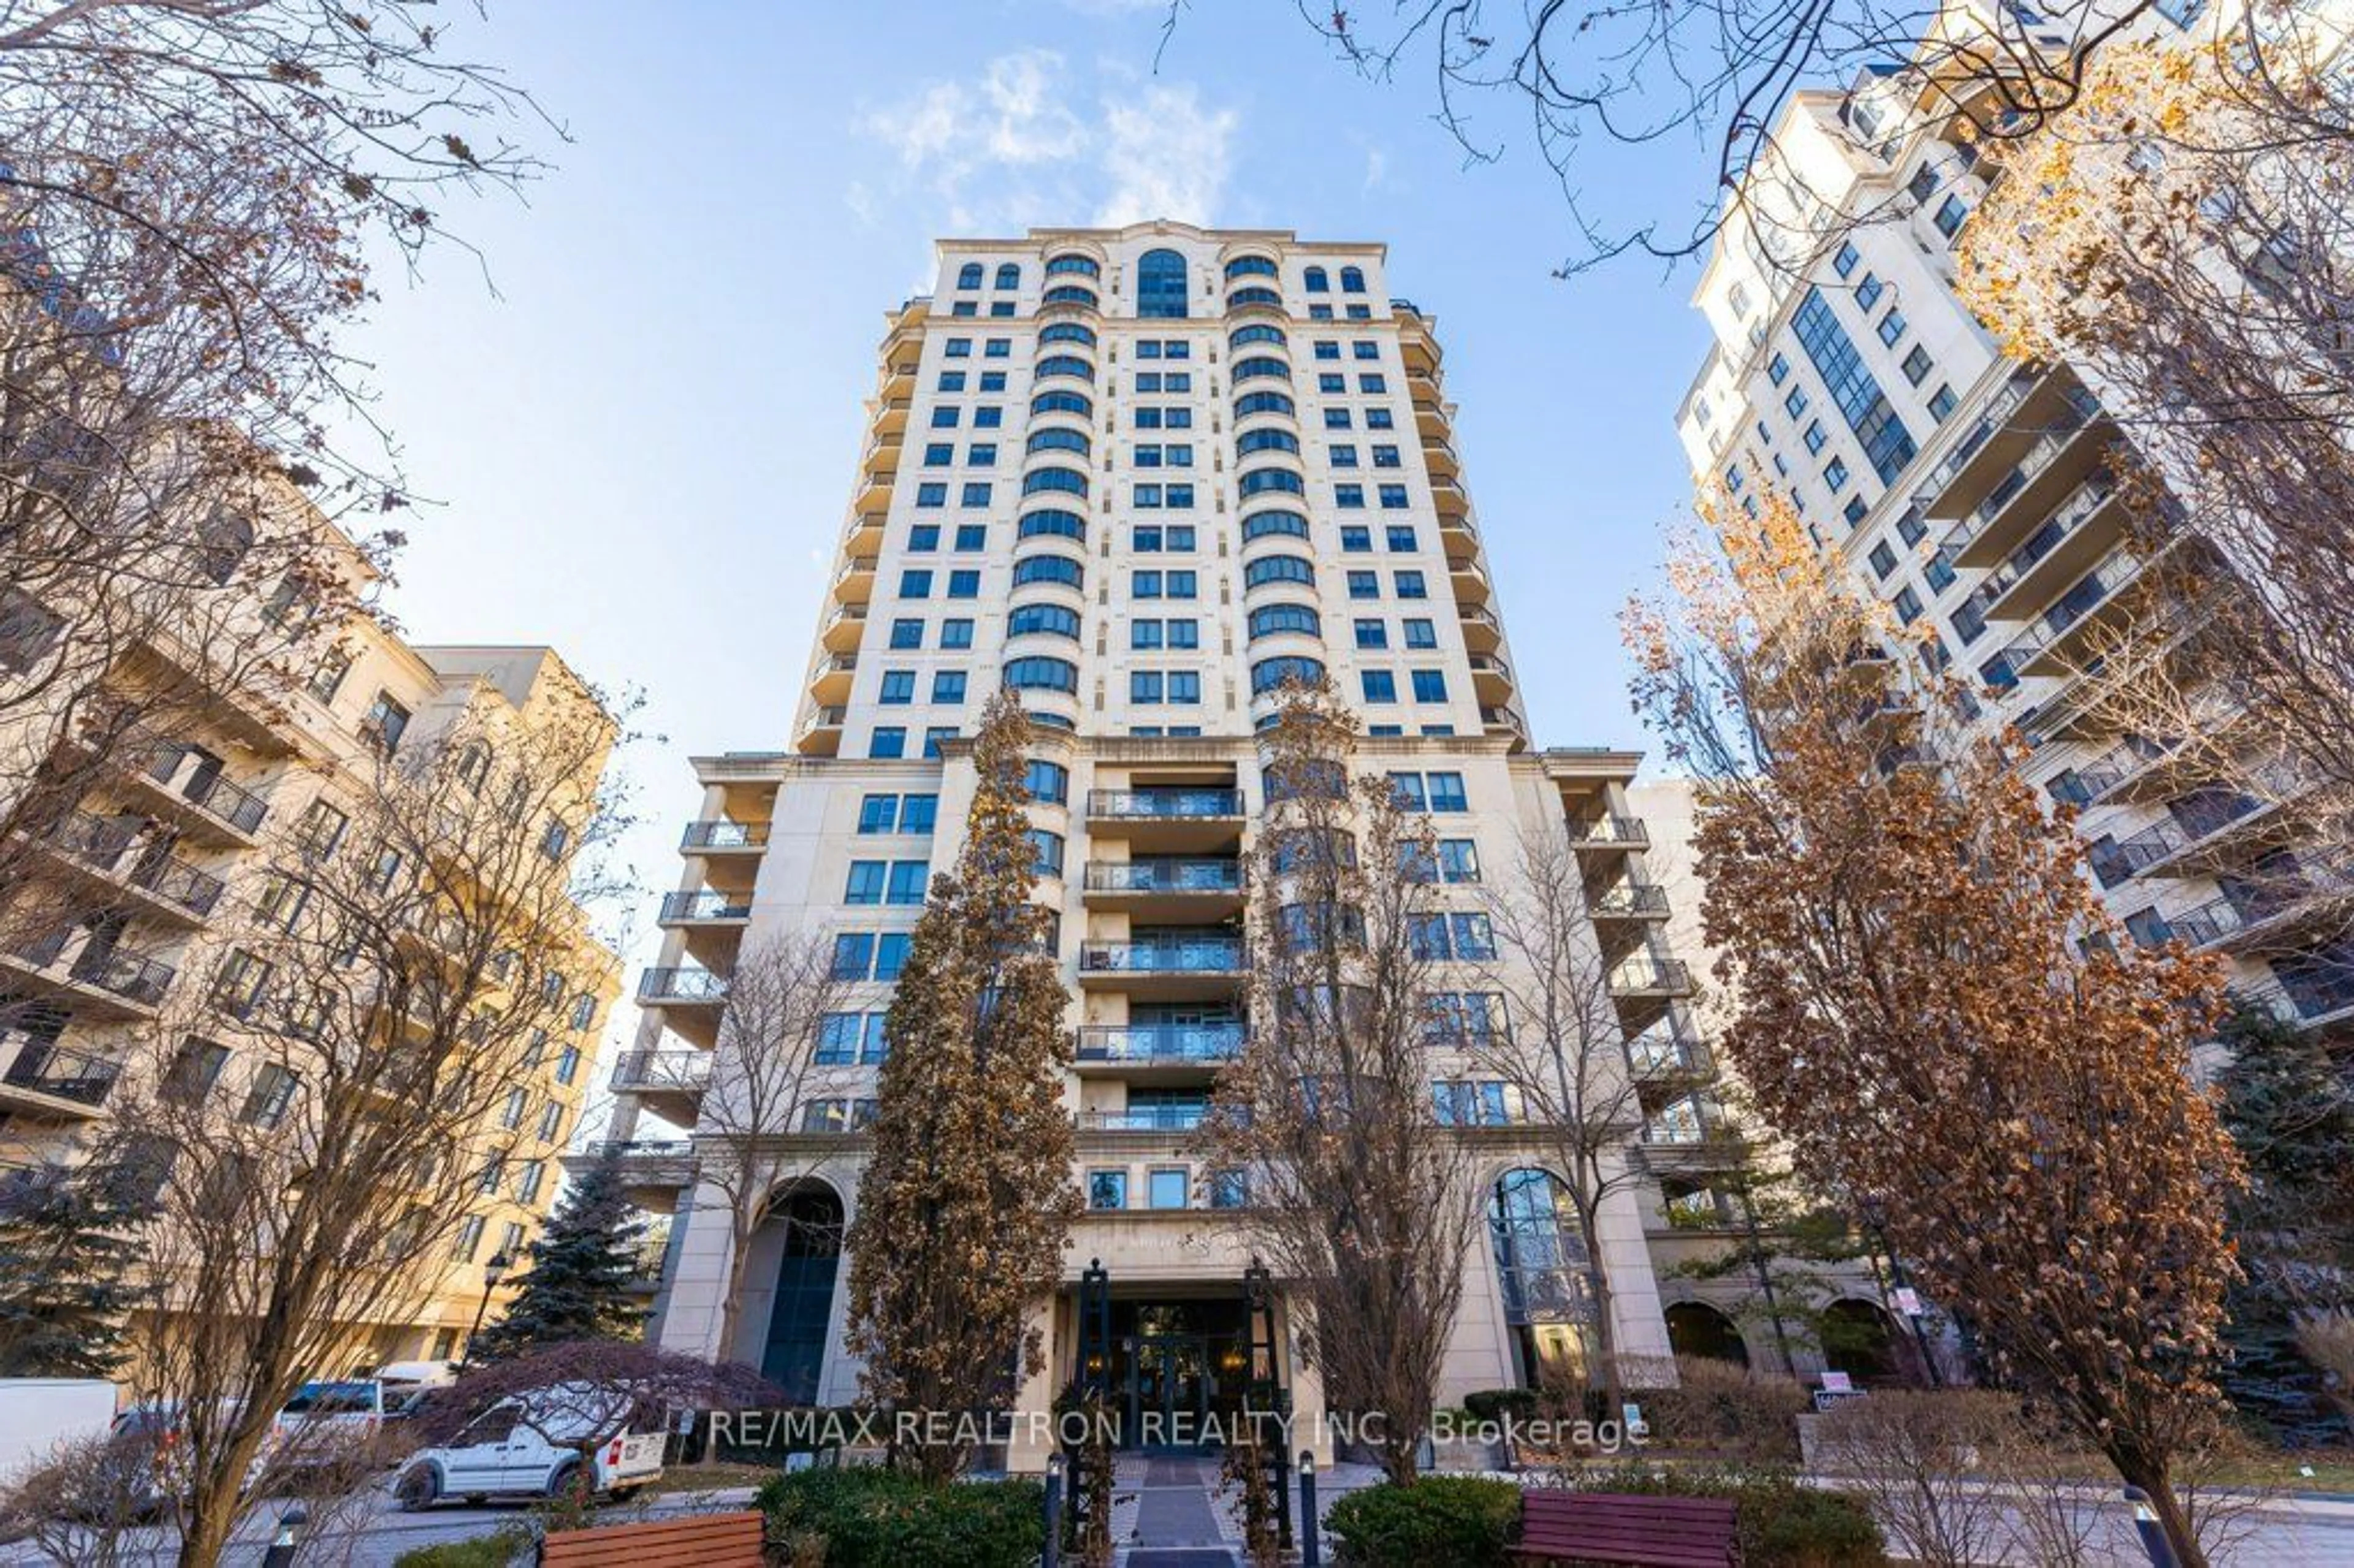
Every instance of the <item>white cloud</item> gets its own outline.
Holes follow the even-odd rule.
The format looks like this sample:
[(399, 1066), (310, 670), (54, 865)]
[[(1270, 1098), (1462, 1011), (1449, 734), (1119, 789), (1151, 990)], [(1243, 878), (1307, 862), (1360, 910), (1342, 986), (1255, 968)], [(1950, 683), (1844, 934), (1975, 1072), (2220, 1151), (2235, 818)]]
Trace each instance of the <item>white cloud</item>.
[(1240, 117), (1234, 109), (1205, 110), (1194, 86), (1151, 86), (1138, 98), (1105, 101), (1106, 124), (1100, 162), (1114, 184), (1098, 208), (1096, 222), (1106, 227), (1160, 217), (1207, 225), (1213, 218), (1231, 171), (1231, 143)]
[(1191, 83), (1085, 83), (1059, 53), (1024, 48), (991, 58), (970, 79), (928, 83), (900, 103), (860, 113), (854, 131), (896, 154), (899, 178), (854, 182), (844, 198), (862, 220), (918, 200), (928, 221), (960, 231), (1079, 221), (1084, 214), (1105, 225), (1159, 217), (1205, 223), (1214, 215), (1231, 171), (1237, 111), (1207, 106)]
[(1385, 153), (1378, 147), (1367, 148), (1365, 169), (1360, 196), (1371, 194), (1385, 183), (1387, 176), (1387, 162)]

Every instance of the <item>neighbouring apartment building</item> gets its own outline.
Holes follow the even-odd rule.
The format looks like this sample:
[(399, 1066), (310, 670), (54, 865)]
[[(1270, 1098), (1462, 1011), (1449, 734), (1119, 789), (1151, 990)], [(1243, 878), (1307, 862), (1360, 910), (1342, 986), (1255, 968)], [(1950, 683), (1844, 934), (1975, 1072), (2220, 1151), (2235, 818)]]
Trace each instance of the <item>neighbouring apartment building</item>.
[[(155, 679), (153, 660), (185, 661), (192, 699), (172, 705), (168, 733), (140, 733), (116, 746), (71, 810), (35, 846), (76, 890), (69, 919), (10, 918), (0, 975), (0, 1174), (22, 1180), (76, 1161), (130, 1075), (168, 1056), (173, 1089), (264, 1131), (284, 1124), (303, 1082), (279, 1053), (239, 1051), (240, 1019), (313, 1007), (249, 951), (266, 923), (295, 918), (270, 866), (295, 845), (306, 855), (375, 855), (387, 880), (401, 871), (345, 827), (388, 755), (430, 746), (455, 728), (495, 738), (595, 700), (578, 677), (546, 646), (412, 646), (368, 614), (355, 613), (281, 679), (209, 689), (196, 673), (213, 638), (261, 638), (310, 599), (306, 582), (250, 580), (238, 555), (253, 535), (244, 527), (218, 560), (200, 627), (159, 620), (125, 645), (120, 662), (89, 672), (86, 687), (10, 710), (19, 721), (0, 734), (20, 788), (40, 772), (26, 747), (74, 742), (55, 726), (56, 705), (74, 701), (97, 713), (114, 685)], [(438, 1285), (375, 1322), (349, 1325), (355, 1364), (455, 1355), (485, 1297), (484, 1264), (500, 1252), (516, 1260), (550, 1212), (595, 1063), (597, 1036), (620, 986), (617, 958), (589, 933), (586, 918), (547, 964), (573, 979), (565, 1037), (547, 1041), (544, 1072), (501, 1116), (510, 1161), (459, 1227)], [(80, 634), (71, 615), (14, 618), (0, 639), (0, 678), (21, 679)], [(318, 529), (355, 580), (372, 574), (348, 541), (292, 493), (280, 498), (296, 525)], [(541, 822), (517, 822), (518, 834), (555, 833)]]
[[(1867, 71), (1851, 89), (1796, 94), (1706, 266), (1693, 297), (1716, 337), (1677, 418), (1697, 482), (1753, 513), (1769, 493), (1794, 503), (1821, 550), (1899, 623), (1926, 636), (1927, 659), (1969, 676), (1983, 725), (2015, 726), (2031, 748), (2025, 776), (2055, 800), (2078, 809), (2092, 875), (2133, 936), (2153, 945), (2177, 937), (2228, 960), (2235, 994), (2302, 1028), (2329, 1029), (2354, 1016), (2354, 949), (2340, 929), (2306, 927), (2311, 893), (2341, 885), (2334, 856), (2299, 840), (2282, 803), (2200, 782), (2168, 762), (2181, 736), (2122, 732), (2094, 699), (2102, 652), (2129, 626), (2154, 641), (2181, 630), (2155, 620), (2143, 577), (2175, 543), (2132, 536), (2120, 492), (2119, 462), (2136, 461), (2098, 394), (2066, 364), (2022, 364), (2006, 357), (1957, 295), (1955, 243), (1999, 171), (1948, 108), (1925, 114), (1906, 76)], [(2155, 37), (2198, 41), (2201, 5), (2162, 5), (2137, 25)]]
[[(1066, 1258), (1066, 1290), (1037, 1307), (1050, 1366), (1021, 1396), (1039, 1409), (1073, 1374), (1076, 1284), (1092, 1259), (1109, 1276), (1116, 1400), (1128, 1415), (1205, 1416), (1239, 1393), (1246, 1249), (1228, 1184), (1203, 1180), (1187, 1148), (1220, 1064), (1246, 1036), (1243, 854), (1266, 804), (1256, 735), (1288, 675), (1324, 673), (1363, 718), (1359, 767), (1384, 771), (1449, 841), (1449, 881), (1503, 874), (1522, 831), (1556, 834), (1583, 871), (1594, 953), (1628, 1050), (1655, 1067), (1626, 1154), (1658, 1177), (1617, 1198), (1596, 1239), (1615, 1266), (1621, 1347), (1657, 1356), (1692, 1313), (1712, 1345), (1733, 1328), (1696, 1287), (1656, 1277), (1648, 1241), (1694, 1228), (1717, 1160), (1706, 1052), (1686, 1015), (1693, 981), (1663, 937), (1668, 904), (1646, 873), (1647, 829), (1627, 805), (1636, 754), (1531, 749), (1489, 556), (1464, 487), (1432, 317), (1389, 292), (1384, 248), (1163, 223), (939, 243), (936, 287), (888, 314), (863, 450), (788, 748), (698, 758), (701, 807), (683, 835), (684, 876), (661, 906), (662, 956), (639, 984), (643, 1033), (617, 1069), (611, 1142), (641, 1202), (673, 1216), (653, 1333), (664, 1348), (756, 1364), (801, 1401), (836, 1405), (856, 1398), (859, 1368), (844, 1351), (841, 1226), (855, 1204), (885, 1011), (933, 868), (950, 862), (975, 781), (960, 736), (999, 686), (1016, 690), (1038, 727), (1027, 774), (1045, 900), (1057, 910), (1076, 1057), (1066, 1086), (1087, 1209)], [(1583, 1350), (1578, 1227), (1503, 1086), (1473, 1083), (1435, 1045), (1433, 1083), (1480, 1143), (1490, 1200), (1438, 1397), (1575, 1372)], [(779, 934), (823, 938), (854, 999), (822, 1031), (824, 1078), (766, 1134), (805, 1150), (814, 1174), (775, 1193), (742, 1278), (727, 1277), (726, 1202), (696, 1174), (714, 1137), (705, 1103), (731, 1090), (714, 1056), (737, 956)], [(1456, 959), (1485, 959), (1492, 939), (1468, 888)], [(1442, 1000), (1457, 1015), (1510, 1027), (1475, 981)], [(1319, 1408), (1312, 1375), (1286, 1365), (1302, 1414)], [(717, 1343), (729, 1294), (741, 1303), (734, 1343)]]

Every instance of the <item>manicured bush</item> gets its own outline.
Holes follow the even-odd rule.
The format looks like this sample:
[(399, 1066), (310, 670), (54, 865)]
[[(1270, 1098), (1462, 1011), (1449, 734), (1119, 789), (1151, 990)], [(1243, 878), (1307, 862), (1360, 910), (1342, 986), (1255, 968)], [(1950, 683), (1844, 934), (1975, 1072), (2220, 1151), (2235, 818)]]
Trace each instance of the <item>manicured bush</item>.
[(1877, 1568), (1889, 1563), (1882, 1534), (1868, 1506), (1852, 1496), (1802, 1485), (1791, 1473), (1776, 1470), (1656, 1470), (1631, 1466), (1614, 1470), (1584, 1472), (1575, 1482), (1579, 1489), (1602, 1493), (1731, 1499), (1736, 1504), (1741, 1561), (1744, 1568)]
[(1519, 1518), (1520, 1489), (1511, 1483), (1463, 1476), (1427, 1476), (1407, 1488), (1384, 1483), (1352, 1492), (1334, 1502), (1326, 1518), (1334, 1546), (1334, 1561), (1349, 1568), (1430, 1568), (1436, 1564), (1476, 1568), (1505, 1563), (1505, 1548)]
[(771, 1478), (756, 1494), (755, 1505), (768, 1516), (770, 1537), (789, 1541), (814, 1536), (825, 1541), (827, 1568), (1030, 1568), (1044, 1544), (1043, 1489), (1030, 1480), (929, 1484), (914, 1477), (877, 1467), (821, 1468)]
[(1505, 1388), (1473, 1392), (1465, 1395), (1463, 1404), (1469, 1415), (1479, 1422), (1500, 1422), (1508, 1416), (1514, 1421), (1524, 1422), (1535, 1419), (1540, 1408), (1540, 1395), (1536, 1390), (1522, 1388)]

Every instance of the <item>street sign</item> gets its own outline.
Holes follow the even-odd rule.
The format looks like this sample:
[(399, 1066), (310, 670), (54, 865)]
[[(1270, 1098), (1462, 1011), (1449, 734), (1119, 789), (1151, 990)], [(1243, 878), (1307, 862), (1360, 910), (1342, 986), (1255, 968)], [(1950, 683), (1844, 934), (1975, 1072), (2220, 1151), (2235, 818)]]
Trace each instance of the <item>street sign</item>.
[(1893, 1293), (1894, 1301), (1901, 1312), (1911, 1317), (1923, 1316), (1924, 1308), (1916, 1291), (1910, 1287), (1898, 1287)]

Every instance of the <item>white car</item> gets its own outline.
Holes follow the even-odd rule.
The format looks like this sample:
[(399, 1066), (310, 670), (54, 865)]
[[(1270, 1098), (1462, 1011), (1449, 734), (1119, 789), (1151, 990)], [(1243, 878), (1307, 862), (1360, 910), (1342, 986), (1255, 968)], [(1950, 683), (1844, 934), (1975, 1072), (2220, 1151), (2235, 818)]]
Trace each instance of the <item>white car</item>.
[(493, 1497), (558, 1497), (577, 1487), (582, 1464), (591, 1466), (587, 1489), (620, 1499), (663, 1474), (666, 1436), (659, 1421), (632, 1419), (635, 1402), (626, 1394), (569, 1386), (503, 1402), (476, 1418), (445, 1446), (419, 1450), (403, 1468), (395, 1485), (395, 1499), (403, 1510), (414, 1511), (454, 1497), (476, 1503)]

